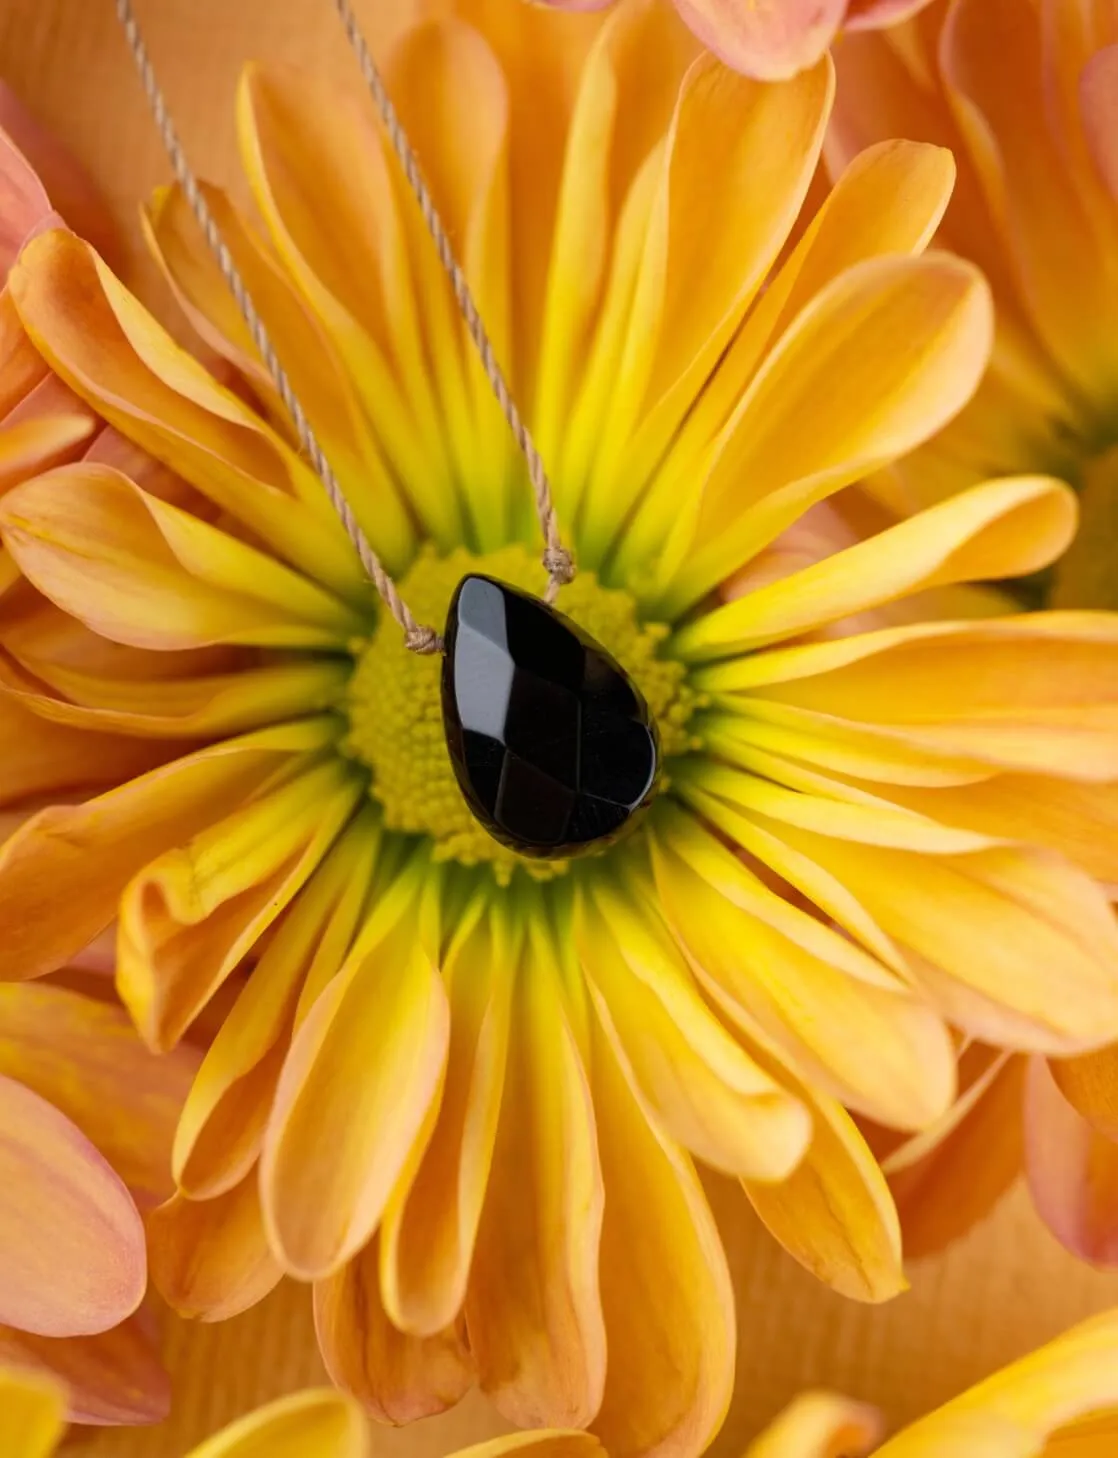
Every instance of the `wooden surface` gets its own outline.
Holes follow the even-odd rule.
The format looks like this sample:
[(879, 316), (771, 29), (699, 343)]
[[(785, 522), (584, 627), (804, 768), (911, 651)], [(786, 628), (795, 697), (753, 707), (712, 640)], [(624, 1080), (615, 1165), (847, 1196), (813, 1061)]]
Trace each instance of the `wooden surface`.
[[(940, 1259), (915, 1268), (912, 1292), (885, 1309), (863, 1309), (828, 1295), (776, 1250), (756, 1226), (733, 1190), (720, 1185), (714, 1192), (732, 1255), (741, 1304), (740, 1380), (733, 1410), (717, 1449), (727, 1457), (740, 1452), (746, 1438), (799, 1387), (824, 1384), (879, 1403), (896, 1422), (945, 1397), (1087, 1313), (1118, 1302), (1118, 1276), (1097, 1274), (1071, 1261), (1042, 1230), (1019, 1191), (990, 1222)], [(146, 292), (155, 274), (143, 263), (134, 222), (138, 200), (168, 173), (108, 0), (0, 0), (0, 74), (82, 158), (115, 208), (128, 241), (129, 271)], [(326, 0), (136, 0), (185, 141), (200, 173), (236, 188), (239, 178), (233, 149), (231, 99), (238, 67), (250, 55), (283, 58), (316, 69), (350, 64)], [(172, 1420), (159, 1431), (76, 1434), (69, 1446), (90, 1458), (174, 1458), (214, 1427), (271, 1396), (324, 1379), (314, 1348), (306, 1291), (287, 1284), (255, 1311), (217, 1328), (167, 1324), (167, 1355), (177, 1386)], [(497, 1430), (497, 1421), (476, 1397), (448, 1416), (405, 1431), (379, 1433), (373, 1450), (390, 1458), (431, 1458)], [(373, 44), (382, 43), (395, 19), (383, 0), (366, 0), (360, 8)]]

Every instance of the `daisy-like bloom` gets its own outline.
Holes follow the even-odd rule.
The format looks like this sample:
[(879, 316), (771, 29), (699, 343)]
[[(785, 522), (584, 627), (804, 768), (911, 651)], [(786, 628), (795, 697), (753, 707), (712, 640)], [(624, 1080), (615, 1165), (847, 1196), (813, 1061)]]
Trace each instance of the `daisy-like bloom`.
[[(761, 1219), (800, 1261), (847, 1295), (880, 1301), (903, 1287), (896, 1211), (850, 1111), (909, 1132), (940, 1118), (955, 1096), (954, 1026), (1015, 1049), (1078, 1053), (1118, 1035), (1118, 934), (1107, 899), (1088, 874), (1020, 828), (1032, 805), (1065, 804), (1069, 838), (1093, 781), (1118, 772), (1113, 720), (1118, 624), (1107, 615), (1030, 615), (978, 624), (929, 618), (960, 582), (1036, 571), (1066, 547), (1076, 518), (1071, 492), (1041, 476), (997, 481), (803, 568), (785, 533), (818, 502), (925, 440), (966, 403), (990, 343), (990, 298), (973, 265), (925, 250), (952, 188), (951, 158), (939, 148), (890, 143), (857, 159), (792, 249), (784, 250), (816, 167), (833, 91), (829, 61), (779, 85), (750, 81), (691, 51), (669, 11), (637, 2), (581, 24), (501, 1), (410, 28), (387, 60), (388, 79), (546, 460), (580, 572), (560, 603), (630, 669), (658, 719), (667, 773), (655, 804), (628, 841), (573, 864), (521, 861), (473, 822), (454, 782), (440, 726), (438, 661), (407, 653), (287, 430), (259, 361), (176, 191), (161, 192), (146, 217), (152, 244), (197, 331), (241, 376), (228, 390), (165, 334), (85, 242), (60, 231), (31, 241), (11, 282), (21, 323), (58, 376), (147, 457), (132, 474), (88, 460), (25, 481), (0, 502), (0, 526), (22, 574), (0, 623), (2, 691), (43, 726), (42, 779), (57, 796), (2, 847), (0, 921), (8, 975), (31, 978), (62, 964), (115, 919), (118, 988), (150, 1045), (172, 1048), (221, 988), (224, 1012), (177, 1129), (174, 1197), (149, 1219), (153, 1278), (177, 1310), (215, 1320), (250, 1305), (284, 1272), (314, 1283), (318, 1334), (330, 1373), (380, 1417), (402, 1422), (449, 1406), (476, 1380), (517, 1425), (591, 1427), (616, 1454), (701, 1451), (721, 1422), (733, 1374), (735, 1327), (726, 1263), (692, 1158), (738, 1178)], [(420, 620), (438, 625), (465, 570), (542, 588), (528, 484), (423, 229), (359, 93), (254, 68), (238, 97), (243, 156), (269, 243), (213, 191), (210, 202), (361, 522)], [(970, 796), (1007, 822), (980, 833), (957, 823)]]
[[(174, 1130), (199, 1060), (183, 1046), (170, 1057), (153, 1056), (141, 1043), (122, 1007), (45, 982), (0, 987), (0, 1363), (51, 1374), (64, 1384), (69, 1420), (95, 1424), (156, 1422), (166, 1416), (170, 1396), (167, 1378), (158, 1360), (155, 1333), (140, 1306), (148, 1279), (142, 1214), (167, 1199), (173, 1188), (169, 1158)], [(16, 1451), (0, 1442), (0, 1452)]]
[[(677, 12), (696, 38), (733, 69), (760, 80), (785, 80), (817, 64), (841, 31), (855, 32), (881, 29), (916, 14), (930, 0), (672, 0)], [(542, 0), (555, 8), (570, 11), (593, 11), (611, 4), (614, 0)]]
[[(836, 53), (840, 85), (827, 148), (836, 169), (867, 145), (898, 133), (953, 147), (961, 176), (939, 234), (940, 241), (979, 263), (993, 285), (998, 337), (990, 371), (965, 411), (875, 489), (900, 514), (939, 501), (995, 472), (1052, 471), (1075, 485), (1082, 519), (1078, 538), (1053, 567), (1026, 583), (1028, 600), (1065, 608), (1112, 608), (1118, 604), (1118, 68), (1118, 9), (1108, 0), (940, 0), (887, 37), (849, 37)], [(1064, 1245), (1096, 1263), (1118, 1265), (1118, 1049), (1027, 1068), (978, 1046), (967, 1054), (963, 1070), (964, 1097), (938, 1131), (890, 1154), (907, 1234), (917, 1249), (936, 1249), (978, 1217), (1025, 1166), (1038, 1209)], [(1075, 812), (1083, 833), (1075, 846), (1067, 838), (1066, 800), (1022, 810), (1032, 836), (1058, 844), (1105, 884), (1118, 889), (1118, 784), (1094, 784)], [(962, 822), (981, 832), (992, 828), (981, 797), (959, 807)]]
[[(871, 1409), (827, 1392), (807, 1392), (796, 1399), (744, 1451), (743, 1458), (936, 1458), (1111, 1458), (1118, 1438), (1118, 1313), (1108, 1313), (1072, 1330), (881, 1443), (881, 1421)], [(273, 1402), (231, 1424), (186, 1456), (197, 1458), (370, 1458), (373, 1449), (364, 1415), (353, 1399), (333, 1390), (308, 1390)], [(0, 1445), (7, 1458), (51, 1458), (63, 1430), (60, 1395), (49, 1382), (0, 1369)], [(546, 1430), (499, 1438), (458, 1451), (449, 1458), (608, 1458), (608, 1453), (594, 1436), (577, 1430)]]

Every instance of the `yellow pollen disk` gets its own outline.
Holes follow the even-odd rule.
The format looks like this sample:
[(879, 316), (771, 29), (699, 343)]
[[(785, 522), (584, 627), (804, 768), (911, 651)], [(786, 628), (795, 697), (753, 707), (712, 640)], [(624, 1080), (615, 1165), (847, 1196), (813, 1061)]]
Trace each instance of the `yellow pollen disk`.
[[(370, 794), (380, 803), (387, 829), (431, 837), (437, 858), (469, 865), (490, 864), (498, 881), (505, 885), (518, 865), (537, 879), (549, 879), (566, 870), (566, 862), (522, 858), (490, 837), (469, 811), (455, 780), (444, 737), (440, 693), (441, 657), (409, 653), (397, 625), (384, 615), (370, 637), (350, 645), (356, 664), (345, 695), (349, 729), (343, 740), (344, 751), (371, 771)], [(561, 593), (559, 607), (607, 649), (633, 677), (657, 722), (664, 759), (698, 747), (686, 725), (702, 698), (685, 683), (685, 666), (657, 655), (669, 629), (663, 624), (641, 624), (630, 593), (601, 586), (592, 573), (581, 573)], [(537, 557), (519, 544), (479, 556), (460, 548), (444, 558), (429, 550), (419, 556), (399, 586), (418, 620), (442, 627), (455, 587), (468, 572), (483, 573), (529, 592), (542, 593), (546, 581)]]

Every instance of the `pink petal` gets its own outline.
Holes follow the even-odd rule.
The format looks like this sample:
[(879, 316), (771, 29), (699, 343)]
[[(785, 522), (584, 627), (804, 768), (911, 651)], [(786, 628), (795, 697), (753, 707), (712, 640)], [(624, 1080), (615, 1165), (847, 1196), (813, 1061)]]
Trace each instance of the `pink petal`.
[(1097, 52), (1084, 67), (1080, 80), (1080, 101), (1086, 139), (1096, 166), (1104, 182), (1114, 197), (1118, 200), (1118, 46), (1111, 46)]
[(929, 4), (931, 0), (849, 0), (849, 6), (843, 28), (851, 31), (877, 29), (898, 23), (909, 18)]
[(1025, 1105), (1027, 1177), (1036, 1209), (1058, 1240), (1074, 1254), (1098, 1266), (1118, 1267), (1118, 1145), (1098, 1132), (1066, 1101), (1044, 1059), (1032, 1058), (1029, 1069)]
[(147, 1284), (143, 1222), (127, 1190), (105, 1159), (73, 1123), (44, 1099), (11, 1078), (0, 1076), (0, 1225), (0, 1322), (46, 1337), (83, 1336), (105, 1331), (125, 1319), (139, 1304)]
[[(29, 111), (7, 85), (0, 81), (0, 130), (21, 156), (22, 165), (35, 181), (36, 190), (49, 212), (52, 206), (75, 232), (93, 244), (99, 253), (111, 262), (119, 249), (119, 236), (107, 205), (85, 171), (73, 157)], [(5, 272), (11, 261), (3, 262), (3, 237), (6, 212), (0, 200), (0, 260)], [(42, 220), (36, 216), (31, 225)]]
[(36, 1336), (0, 1326), (0, 1365), (48, 1372), (63, 1382), (68, 1392), (67, 1415), (70, 1422), (94, 1425), (140, 1425), (160, 1422), (170, 1413), (170, 1383), (158, 1357), (156, 1325), (147, 1312), (140, 1312), (108, 1331), (94, 1336), (58, 1338)]
[(680, 16), (696, 36), (730, 68), (763, 81), (785, 80), (815, 64), (827, 49), (841, 23), (847, 0), (674, 0)]

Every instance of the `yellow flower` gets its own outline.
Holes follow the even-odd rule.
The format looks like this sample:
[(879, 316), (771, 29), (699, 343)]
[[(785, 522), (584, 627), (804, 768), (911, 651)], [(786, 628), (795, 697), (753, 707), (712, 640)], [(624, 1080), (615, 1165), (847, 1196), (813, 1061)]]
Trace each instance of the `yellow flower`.
[[(1113, 6), (1093, 0), (940, 0), (889, 37), (850, 37), (837, 52), (839, 87), (829, 144), (833, 164), (897, 132), (954, 148), (961, 178), (939, 235), (942, 242), (979, 263), (993, 284), (998, 336), (990, 369), (970, 405), (880, 488), (901, 513), (938, 501), (994, 472), (1053, 471), (1077, 487), (1082, 526), (1068, 553), (1026, 585), (1028, 599), (1066, 608), (1118, 606), (1118, 163), (1118, 27)], [(983, 1213), (1025, 1165), (1037, 1208), (1065, 1246), (1097, 1264), (1118, 1265), (1118, 1049), (1029, 1067), (977, 1047), (968, 1054), (963, 1098), (939, 1127), (890, 1155), (908, 1243), (917, 1249), (937, 1249)], [(1083, 834), (1074, 858), (1113, 889), (1118, 886), (1118, 783), (1084, 788), (1079, 812)], [(1043, 840), (1062, 818), (1067, 803), (1031, 804), (1018, 827)], [(977, 800), (962, 810), (962, 822), (980, 831), (992, 828), (984, 805)]]
[[(873, 1453), (879, 1458), (1112, 1458), (1118, 1427), (1118, 1313), (1112, 1312), (1089, 1321), (983, 1382), (882, 1443), (881, 1423), (872, 1409), (827, 1392), (801, 1394), (746, 1450), (742, 1458), (856, 1458)], [(193, 1450), (189, 1458), (367, 1458), (373, 1450), (360, 1407), (343, 1393), (310, 1389), (277, 1400), (235, 1422)], [(52, 1383), (0, 1369), (0, 1449), (7, 1458), (50, 1458), (62, 1433), (62, 1400)], [(596, 1438), (581, 1431), (549, 1430), (500, 1438), (457, 1451), (455, 1458), (609, 1458)]]
[[(662, 9), (634, 2), (581, 32), (508, 0), (473, 15), (427, 21), (404, 33), (387, 65), (389, 81), (549, 466), (580, 573), (560, 602), (629, 667), (654, 707), (667, 755), (667, 782), (640, 829), (606, 854), (569, 865), (519, 861), (473, 823), (454, 785), (438, 719), (438, 662), (407, 654), (287, 429), (241, 324), (174, 191), (156, 197), (146, 227), (190, 319), (235, 375), (230, 389), (174, 343), (83, 241), (49, 232), (27, 246), (10, 285), (22, 324), (59, 377), (139, 450), (128, 475), (102, 461), (66, 466), (14, 488), (0, 504), (5, 541), (24, 575), (0, 614), (4, 700), (41, 725), (34, 792), (52, 801), (9, 838), (0, 855), (0, 925), (9, 976), (48, 974), (115, 920), (118, 988), (150, 1045), (171, 1048), (221, 990), (217, 1029), (177, 1130), (174, 1197), (148, 1220), (154, 1280), (177, 1310), (215, 1320), (251, 1305), (285, 1272), (314, 1282), (318, 1333), (330, 1373), (380, 1416), (399, 1422), (450, 1406), (475, 1379), (518, 1425), (590, 1426), (616, 1454), (701, 1451), (721, 1422), (732, 1381), (735, 1329), (726, 1263), (692, 1158), (735, 1177), (774, 1235), (817, 1275), (848, 1295), (880, 1301), (903, 1287), (897, 1220), (883, 1178), (847, 1109), (908, 1131), (940, 1118), (956, 1091), (952, 1025), (1015, 1048), (1078, 1053), (1118, 1035), (1118, 932), (1103, 892), (1075, 863), (1093, 783), (1118, 772), (1112, 712), (1118, 621), (1105, 615), (1036, 615), (979, 623), (928, 620), (956, 583), (1039, 570), (1068, 544), (1076, 511), (1066, 488), (1038, 476), (996, 481), (792, 572), (784, 533), (817, 503), (929, 438), (969, 399), (991, 340), (989, 295), (972, 265), (925, 251), (954, 176), (943, 150), (896, 142), (861, 156), (783, 257), (814, 172), (833, 94), (827, 59), (787, 84), (752, 83), (681, 47)], [(420, 619), (436, 623), (468, 567), (540, 589), (527, 483), (424, 233), (359, 95), (257, 68), (246, 75), (237, 107), (244, 158), (270, 246), (214, 191), (211, 203), (359, 518)], [(966, 828), (963, 807), (983, 806), (987, 829)]]

